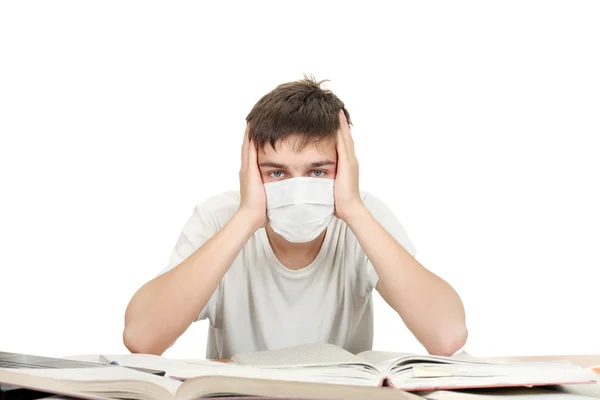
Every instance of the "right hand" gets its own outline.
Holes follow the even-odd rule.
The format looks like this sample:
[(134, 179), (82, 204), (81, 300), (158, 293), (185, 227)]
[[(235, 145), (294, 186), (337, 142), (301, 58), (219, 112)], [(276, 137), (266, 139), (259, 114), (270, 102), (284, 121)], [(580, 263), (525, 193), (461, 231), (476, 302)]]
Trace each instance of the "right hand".
[(257, 157), (257, 149), (255, 144), (249, 140), (249, 124), (247, 124), (242, 147), (241, 166), (239, 175), (240, 181), (240, 210), (248, 216), (253, 226), (257, 229), (264, 227), (267, 221), (266, 206), (266, 197), (262, 180), (258, 166)]

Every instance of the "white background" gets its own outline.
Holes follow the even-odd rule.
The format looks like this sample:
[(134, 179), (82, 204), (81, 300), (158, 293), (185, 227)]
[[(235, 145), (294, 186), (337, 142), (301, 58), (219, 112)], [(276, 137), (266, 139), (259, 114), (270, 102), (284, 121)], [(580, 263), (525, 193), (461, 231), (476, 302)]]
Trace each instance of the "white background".
[[(546, 1), (361, 2), (361, 7), (345, 2), (193, 2), (61, 1), (1, 2), (0, 17), (0, 350), (56, 355), (126, 352), (121, 339), (125, 306), (137, 288), (164, 268), (180, 231), (196, 203), (219, 192), (238, 188), (239, 152), (247, 113), (259, 98), (280, 83), (302, 78), (302, 73), (312, 73), (345, 102), (355, 125), (353, 132), (361, 169), (361, 188), (373, 192), (392, 207), (417, 247), (419, 262), (452, 283), (465, 301), (470, 335), (466, 349), (476, 355), (599, 353), (598, 279), (600, 264), (600, 146), (600, 2)], [(390, 308), (377, 296), (375, 349), (423, 351)], [(166, 355), (199, 359), (205, 353), (206, 321), (194, 325)]]

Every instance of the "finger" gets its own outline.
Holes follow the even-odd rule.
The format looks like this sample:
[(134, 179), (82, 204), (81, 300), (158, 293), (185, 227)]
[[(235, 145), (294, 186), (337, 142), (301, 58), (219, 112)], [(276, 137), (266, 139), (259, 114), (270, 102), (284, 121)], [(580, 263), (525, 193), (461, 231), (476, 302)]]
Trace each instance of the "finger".
[(338, 155), (338, 160), (344, 158), (346, 151), (346, 147), (344, 134), (342, 132), (341, 120), (340, 122), (340, 126), (337, 131), (336, 139), (337, 143), (336, 144), (336, 148)]
[(348, 138), (347, 136), (347, 141), (349, 142), (351, 153), (352, 154), (354, 155), (355, 153), (354, 145), (354, 141), (351, 133), (349, 129)]
[(257, 156), (257, 150), (256, 145), (254, 142), (250, 141), (248, 145), (249, 150), (248, 151), (248, 164), (249, 168), (254, 168), (258, 169)]
[(350, 156), (355, 156), (355, 151), (354, 142), (349, 124), (347, 121), (345, 114), (342, 109), (341, 111), (340, 109), (340, 126), (343, 126), (344, 137), (347, 144), (347, 148)]
[(244, 134), (244, 138), (242, 146), (241, 159), (241, 168), (243, 169), (247, 169), (248, 163), (249, 138), (249, 124), (246, 124), (246, 129)]
[(346, 155), (352, 155), (354, 151), (353, 141), (352, 140), (348, 123), (343, 110), (340, 110), (339, 115), (339, 120), (341, 136), (346, 151)]
[(340, 126), (343, 130), (344, 134), (349, 133), (349, 125), (344, 112), (345, 111), (341, 110), (339, 112), (339, 116)]

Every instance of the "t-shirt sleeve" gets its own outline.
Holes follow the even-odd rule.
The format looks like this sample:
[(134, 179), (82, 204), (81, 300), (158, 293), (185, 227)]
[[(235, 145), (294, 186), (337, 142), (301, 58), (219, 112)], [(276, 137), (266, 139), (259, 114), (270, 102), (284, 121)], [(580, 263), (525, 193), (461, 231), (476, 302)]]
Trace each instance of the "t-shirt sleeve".
[[(173, 269), (183, 262), (215, 234), (219, 230), (218, 223), (214, 219), (209, 211), (204, 209), (202, 204), (195, 207), (192, 214), (184, 226), (171, 253), (168, 265), (157, 275), (161, 275)], [(215, 315), (219, 300), (221, 291), (221, 283), (219, 285), (209, 300), (207, 304), (197, 317), (196, 321), (204, 320), (208, 318), (212, 323), (215, 319)]]
[[(380, 225), (390, 233), (403, 247), (407, 252), (413, 256), (416, 254), (416, 249), (403, 226), (387, 204), (378, 198), (370, 194), (366, 194), (363, 200), (367, 208)], [(379, 279), (376, 271), (372, 264), (358, 243), (356, 243), (356, 259), (359, 265), (359, 274), (367, 274), (361, 281), (365, 283), (364, 291), (368, 292), (375, 288)]]

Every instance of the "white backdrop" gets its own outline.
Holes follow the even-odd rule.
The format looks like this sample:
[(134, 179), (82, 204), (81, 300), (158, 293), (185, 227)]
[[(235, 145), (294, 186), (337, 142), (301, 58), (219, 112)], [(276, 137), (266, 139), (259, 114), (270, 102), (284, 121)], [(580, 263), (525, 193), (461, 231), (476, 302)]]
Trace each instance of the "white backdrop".
[[(124, 310), (131, 295), (165, 266), (175, 241), (195, 204), (211, 195), (238, 187), (239, 153), (246, 115), (257, 100), (277, 85), (311, 72), (344, 100), (354, 122), (354, 136), (361, 169), (361, 187), (384, 199), (394, 210), (418, 249), (417, 259), (455, 286), (465, 302), (470, 333), (466, 349), (476, 355), (600, 353), (597, 288), (600, 263), (600, 146), (600, 3), (593, 1), (546, 1), (362, 2), (361, 7), (344, 2), (212, 2), (45, 1), (0, 2), (0, 350), (56, 355), (126, 352), (121, 340)], [(391, 350), (423, 351), (390, 308), (377, 296), (375, 348)], [(166, 355), (189, 358), (205, 356), (206, 322), (195, 324)]]

